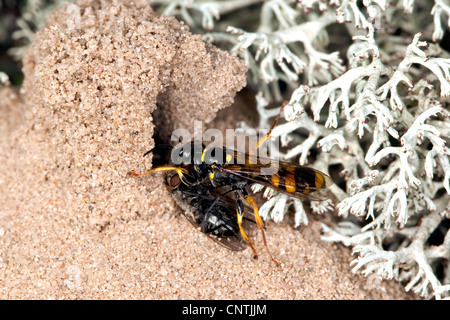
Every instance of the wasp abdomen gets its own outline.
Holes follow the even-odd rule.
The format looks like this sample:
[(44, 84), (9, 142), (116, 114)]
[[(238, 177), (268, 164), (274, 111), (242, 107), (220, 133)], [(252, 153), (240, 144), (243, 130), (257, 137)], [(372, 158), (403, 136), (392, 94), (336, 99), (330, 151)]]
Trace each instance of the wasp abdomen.
[(272, 182), (276, 186), (284, 186), (286, 192), (290, 193), (294, 193), (299, 192), (303, 194), (309, 194), (309, 193), (323, 188), (325, 183), (325, 179), (321, 173), (314, 170), (308, 170), (303, 167), (293, 166), (289, 166), (280, 170), (277, 177), (272, 177)]

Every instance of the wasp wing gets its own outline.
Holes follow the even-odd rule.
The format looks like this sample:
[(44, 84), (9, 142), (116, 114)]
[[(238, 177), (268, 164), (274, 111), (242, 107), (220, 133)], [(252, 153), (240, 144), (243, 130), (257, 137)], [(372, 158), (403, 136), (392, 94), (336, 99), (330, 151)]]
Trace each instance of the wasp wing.
[(334, 183), (329, 176), (316, 169), (305, 166), (297, 165), (288, 162), (245, 155), (234, 151), (234, 160), (240, 160), (242, 164), (225, 164), (221, 166), (217, 166), (218, 171), (236, 176), (254, 183), (258, 183), (265, 186), (297, 198), (306, 199), (316, 201), (328, 199), (328, 193), (327, 188)]

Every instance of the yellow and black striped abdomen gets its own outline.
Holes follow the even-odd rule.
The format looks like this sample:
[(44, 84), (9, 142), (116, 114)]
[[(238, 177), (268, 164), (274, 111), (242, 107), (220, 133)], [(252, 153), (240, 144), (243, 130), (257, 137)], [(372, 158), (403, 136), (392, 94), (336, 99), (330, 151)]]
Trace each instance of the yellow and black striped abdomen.
[(279, 169), (278, 173), (271, 177), (271, 182), (275, 188), (284, 189), (285, 192), (292, 194), (301, 193), (306, 195), (326, 187), (326, 179), (325, 175), (313, 169), (305, 167), (297, 166), (288, 166)]
[[(246, 180), (250, 183), (258, 183), (292, 196), (298, 198), (313, 200), (324, 200), (328, 197), (326, 188), (333, 184), (331, 178), (325, 174), (315, 169), (286, 162), (269, 159), (269, 161), (260, 159), (236, 152), (232, 154), (228, 153), (226, 158), (227, 163), (223, 165), (217, 165), (214, 170), (220, 172), (222, 177), (228, 175), (235, 180)], [(237, 160), (243, 161), (241, 164), (233, 164)]]

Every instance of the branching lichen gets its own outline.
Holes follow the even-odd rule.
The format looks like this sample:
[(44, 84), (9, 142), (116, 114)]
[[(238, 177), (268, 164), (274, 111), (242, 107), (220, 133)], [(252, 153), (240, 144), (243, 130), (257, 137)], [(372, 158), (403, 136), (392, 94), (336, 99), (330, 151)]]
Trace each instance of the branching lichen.
[(442, 20), (441, 20), (444, 14), (447, 16), (447, 27), (450, 27), (450, 5), (443, 0), (435, 0), (435, 3), (432, 9), (431, 14), (433, 15), (434, 29), (435, 27), (432, 37), (433, 41), (438, 41), (442, 40), (444, 33), (444, 29), (442, 25)]

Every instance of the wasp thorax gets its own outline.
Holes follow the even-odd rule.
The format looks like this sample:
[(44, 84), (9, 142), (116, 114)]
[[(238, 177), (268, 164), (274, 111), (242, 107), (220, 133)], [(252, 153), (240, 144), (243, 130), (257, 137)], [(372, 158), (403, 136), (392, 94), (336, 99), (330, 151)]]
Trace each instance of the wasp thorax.
[(227, 156), (226, 149), (224, 148), (218, 147), (215, 147), (211, 148), (205, 148), (203, 152), (202, 158), (202, 162), (203, 162), (209, 165), (216, 164), (223, 164), (227, 163)]
[(180, 165), (197, 164), (197, 165), (201, 164), (202, 160), (201, 161), (204, 147), (201, 141), (195, 140), (194, 141), (179, 145), (173, 148), (171, 155), (171, 160), (173, 164)]

